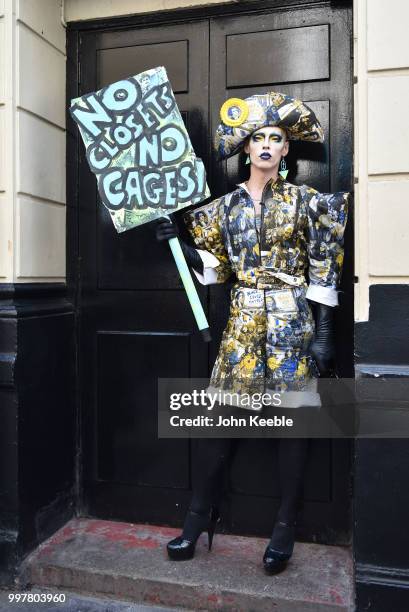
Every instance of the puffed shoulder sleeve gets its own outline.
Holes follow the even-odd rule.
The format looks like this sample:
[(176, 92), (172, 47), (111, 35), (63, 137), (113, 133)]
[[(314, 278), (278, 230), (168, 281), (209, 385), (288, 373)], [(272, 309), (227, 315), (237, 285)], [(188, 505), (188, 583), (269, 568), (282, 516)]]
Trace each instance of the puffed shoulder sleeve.
[(344, 233), (347, 219), (349, 192), (339, 192), (331, 194), (322, 194), (310, 188), (305, 188), (303, 192), (303, 200), (306, 207), (307, 219), (307, 244), (309, 264), (309, 285), (306, 296), (311, 300), (331, 306), (338, 306), (338, 295), (337, 290), (341, 274), (344, 255)]
[(223, 242), (221, 228), (221, 214), (223, 198), (219, 198), (203, 206), (187, 212), (183, 216), (184, 221), (202, 260), (204, 269), (203, 275), (193, 269), (193, 271), (200, 282), (205, 285), (225, 282), (229, 278), (232, 273), (229, 257)]

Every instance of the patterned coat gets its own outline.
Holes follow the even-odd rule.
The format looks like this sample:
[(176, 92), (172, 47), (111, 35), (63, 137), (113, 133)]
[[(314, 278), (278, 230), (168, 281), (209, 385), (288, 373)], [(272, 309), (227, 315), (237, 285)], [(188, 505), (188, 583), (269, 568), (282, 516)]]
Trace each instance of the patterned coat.
[(347, 216), (348, 193), (322, 194), (305, 185), (299, 187), (291, 184), (280, 177), (276, 181), (270, 180), (263, 190), (261, 227), (257, 233), (254, 205), (249, 193), (241, 186), (224, 196), (184, 214), (184, 220), (204, 262), (204, 275), (196, 274), (203, 284), (226, 282), (233, 272), (238, 279), (231, 292), (230, 315), (211, 376), (211, 386), (237, 391), (253, 391), (263, 389), (285, 390), (302, 389), (311, 376), (308, 350), (314, 331), (314, 322), (307, 298), (330, 305), (337, 305), (337, 290), (343, 262), (343, 238)]

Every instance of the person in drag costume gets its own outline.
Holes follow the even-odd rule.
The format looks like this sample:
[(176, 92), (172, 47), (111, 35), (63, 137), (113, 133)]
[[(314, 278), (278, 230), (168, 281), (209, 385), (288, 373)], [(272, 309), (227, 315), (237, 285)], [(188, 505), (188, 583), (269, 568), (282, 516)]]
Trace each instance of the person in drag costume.
[[(343, 261), (343, 238), (347, 214), (348, 193), (321, 194), (307, 185), (297, 186), (286, 181), (286, 172), (282, 170), (290, 139), (323, 142), (323, 130), (313, 111), (301, 101), (277, 92), (242, 99), (234, 98), (225, 102), (221, 110), (221, 123), (216, 131), (215, 146), (220, 160), (244, 151), (251, 169), (249, 179), (224, 196), (186, 213), (184, 219), (196, 247), (181, 243), (186, 257), (201, 284), (223, 283), (234, 273), (237, 280), (231, 291), (230, 315), (213, 369), (209, 388), (238, 394), (264, 391), (285, 391), (286, 396), (302, 397), (302, 406), (314, 403), (314, 376), (328, 373), (334, 356), (333, 307), (338, 304), (337, 290)], [(224, 466), (232, 451), (234, 439), (197, 439), (199, 464), (193, 487), (193, 495), (181, 535), (167, 544), (169, 558), (176, 560), (193, 558), (198, 535), (207, 530), (210, 550), (221, 497)], [(293, 552), (296, 519), (308, 449), (308, 439), (279, 439), (279, 473), (281, 500), (271, 537), (263, 557), (264, 568), (269, 573), (277, 573), (284, 569)], [(157, 239), (162, 240), (178, 235), (177, 225), (161, 219), (157, 227)]]

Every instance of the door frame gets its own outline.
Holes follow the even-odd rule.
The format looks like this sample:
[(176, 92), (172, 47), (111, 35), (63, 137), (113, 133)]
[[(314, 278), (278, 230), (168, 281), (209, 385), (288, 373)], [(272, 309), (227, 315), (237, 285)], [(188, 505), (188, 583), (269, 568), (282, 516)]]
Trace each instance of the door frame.
[[(218, 17), (236, 17), (242, 15), (253, 15), (281, 11), (298, 10), (303, 7), (310, 8), (317, 6), (340, 8), (352, 8), (352, 0), (246, 0), (237, 4), (228, 3), (212, 6), (187, 9), (176, 9), (159, 13), (155, 12), (129, 17), (118, 17), (106, 19), (69, 23), (67, 30), (67, 140), (66, 147), (67, 157), (67, 288), (69, 299), (75, 305), (76, 321), (76, 345), (79, 346), (79, 335), (81, 311), (80, 277), (81, 269), (81, 262), (79, 250), (79, 190), (80, 162), (84, 156), (83, 147), (78, 130), (69, 121), (68, 109), (70, 100), (79, 95), (79, 85), (81, 81), (81, 70), (87, 70), (86, 66), (80, 67), (80, 45), (94, 36), (96, 31), (129, 29), (135, 27), (163, 26)], [(77, 438), (76, 469), (78, 493), (78, 509), (80, 513), (85, 510), (82, 482), (82, 443), (79, 364), (77, 359), (77, 379), (76, 392), (78, 411), (77, 428), (78, 434)], [(352, 443), (349, 464), (353, 473)], [(347, 544), (350, 534), (345, 533), (342, 536)], [(353, 161), (351, 156), (351, 180), (353, 175)], [(351, 54), (353, 40), (351, 35)], [(346, 502), (350, 507), (350, 498)], [(336, 445), (341, 441), (335, 441)]]

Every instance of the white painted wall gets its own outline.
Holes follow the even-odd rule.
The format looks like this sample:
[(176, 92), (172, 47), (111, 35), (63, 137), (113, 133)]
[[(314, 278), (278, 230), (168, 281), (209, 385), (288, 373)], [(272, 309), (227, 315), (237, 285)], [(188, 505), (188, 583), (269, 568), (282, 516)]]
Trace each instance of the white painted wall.
[(1, 282), (65, 281), (65, 216), (65, 83), (66, 77), (65, 30), (61, 22), (61, 0), (0, 0), (0, 67), (0, 140), (1, 144), (0, 169), (0, 266)]
[(14, 216), (13, 171), (12, 159), (14, 146), (13, 121), (14, 91), (14, 77), (15, 69), (13, 56), (8, 51), (12, 48), (14, 31), (13, 25), (12, 8), (6, 0), (0, 0), (0, 282), (7, 282), (13, 278), (14, 260)]
[(67, 21), (75, 21), (120, 16), (180, 8), (185, 8), (233, 2), (238, 2), (241, 0), (88, 0), (65, 0), (65, 17)]
[(356, 273), (359, 278), (356, 293), (356, 305), (355, 316), (357, 320), (367, 320), (369, 308), (369, 286), (378, 283), (409, 283), (409, 126), (405, 113), (409, 92), (409, 46), (408, 41), (409, 3), (405, 0), (355, 0), (354, 8), (355, 75), (358, 79), (355, 88), (355, 174), (357, 178), (355, 227), (356, 243)]

